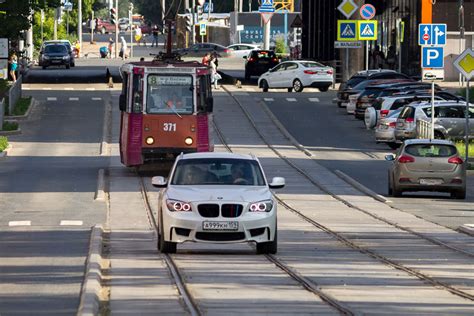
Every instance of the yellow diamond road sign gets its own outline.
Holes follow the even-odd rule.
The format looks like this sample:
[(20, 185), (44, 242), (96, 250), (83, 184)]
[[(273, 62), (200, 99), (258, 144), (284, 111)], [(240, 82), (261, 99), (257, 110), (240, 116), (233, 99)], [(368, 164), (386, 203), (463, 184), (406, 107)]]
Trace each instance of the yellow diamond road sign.
[(474, 51), (468, 47), (458, 58), (457, 57), (453, 63), (457, 70), (463, 74), (468, 82), (474, 75)]
[(352, 1), (354, 0), (343, 0), (341, 4), (338, 7), (338, 9), (345, 17), (349, 19), (354, 13), (358, 8), (358, 6)]

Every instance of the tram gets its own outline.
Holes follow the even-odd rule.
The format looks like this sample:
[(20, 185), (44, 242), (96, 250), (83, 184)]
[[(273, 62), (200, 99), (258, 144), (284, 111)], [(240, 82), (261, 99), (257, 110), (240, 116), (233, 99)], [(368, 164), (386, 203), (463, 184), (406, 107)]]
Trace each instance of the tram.
[(119, 103), (121, 113), (120, 134), (120, 150), (121, 162), (125, 165), (131, 167), (139, 167), (146, 164), (151, 164), (173, 159), (181, 153), (213, 151), (213, 143), (211, 138), (213, 102), (211, 83), (211, 70), (207, 66), (197, 62), (189, 62), (181, 61), (179, 55), (172, 55), (169, 48), (168, 53), (159, 55), (152, 61), (133, 62), (124, 64), (120, 70), (123, 81), (123, 85)]

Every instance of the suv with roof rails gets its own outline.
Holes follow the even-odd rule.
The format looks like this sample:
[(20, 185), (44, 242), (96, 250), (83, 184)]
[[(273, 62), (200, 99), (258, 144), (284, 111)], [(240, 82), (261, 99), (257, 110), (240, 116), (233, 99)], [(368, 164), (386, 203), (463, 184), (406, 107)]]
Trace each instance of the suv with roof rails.
[[(451, 101), (435, 101), (434, 108), (434, 126), (435, 138), (440, 139), (462, 139), (465, 135), (465, 113), (466, 103), (462, 101), (455, 102)], [(397, 121), (395, 129), (395, 138), (400, 141), (416, 138), (417, 134), (416, 124), (417, 120), (431, 121), (431, 102), (420, 102), (418, 103), (412, 103), (403, 107)], [(469, 106), (469, 120), (474, 122), (474, 106)], [(471, 131), (470, 137), (474, 136), (474, 131)]]

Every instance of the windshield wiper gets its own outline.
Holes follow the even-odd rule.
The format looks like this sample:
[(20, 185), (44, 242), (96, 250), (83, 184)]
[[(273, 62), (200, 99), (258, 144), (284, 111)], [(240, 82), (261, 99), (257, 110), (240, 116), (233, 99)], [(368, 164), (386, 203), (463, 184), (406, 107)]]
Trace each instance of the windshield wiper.
[(168, 106), (167, 102), (164, 102), (166, 107), (169, 107), (179, 118), (183, 118), (182, 117), (176, 110), (172, 104), (172, 106)]

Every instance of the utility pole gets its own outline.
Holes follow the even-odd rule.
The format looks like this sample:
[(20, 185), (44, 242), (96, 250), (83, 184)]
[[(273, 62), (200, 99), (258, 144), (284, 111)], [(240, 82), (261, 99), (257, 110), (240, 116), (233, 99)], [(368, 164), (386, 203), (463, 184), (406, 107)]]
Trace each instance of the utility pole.
[(192, 30), (191, 34), (192, 38), (191, 44), (195, 45), (196, 31), (195, 33), (196, 18), (196, 14), (195, 9), (196, 11), (196, 5), (195, 0), (192, 0), (192, 11), (191, 9), (192, 15)]
[[(460, 38), (459, 47), (459, 54), (460, 54), (464, 51), (465, 43), (465, 37), (464, 30), (465, 32), (464, 15), (464, 0), (459, 0), (459, 9), (458, 13)], [(459, 85), (461, 86), (463, 83), (463, 78), (462, 74), (459, 74)]]
[(82, 0), (78, 0), (78, 30), (77, 35), (78, 33), (79, 47), (79, 58), (82, 53)]
[[(119, 37), (118, 30), (118, 19), (119, 15), (118, 6), (118, 0), (115, 0), (115, 6), (116, 10), (117, 18), (115, 25), (115, 56), (116, 60), (119, 56), (118, 55), (118, 39), (119, 41), (118, 35)], [(126, 55), (126, 51), (124, 48), (123, 55), (124, 60)]]

